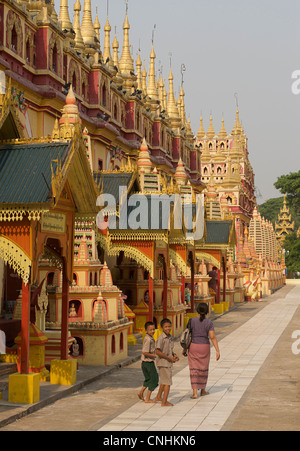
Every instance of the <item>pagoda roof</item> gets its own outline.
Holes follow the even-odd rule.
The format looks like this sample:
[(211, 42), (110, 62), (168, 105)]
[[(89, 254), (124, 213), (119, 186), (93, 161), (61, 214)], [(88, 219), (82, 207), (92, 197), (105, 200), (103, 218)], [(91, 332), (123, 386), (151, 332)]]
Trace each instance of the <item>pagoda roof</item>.
[(230, 245), (234, 244), (235, 238), (235, 231), (233, 221), (206, 221), (206, 232), (207, 230), (205, 244), (219, 244), (219, 245), (223, 244)]
[(103, 194), (107, 194), (112, 195), (116, 200), (118, 206), (119, 203), (119, 188), (126, 186), (128, 191), (132, 186), (136, 178), (136, 174), (132, 172), (131, 173), (121, 172), (111, 172), (107, 173), (99, 172), (94, 174), (94, 178), (97, 184), (100, 188)]
[(29, 205), (34, 206), (44, 204), (49, 208), (54, 208), (68, 182), (77, 212), (83, 214), (96, 214), (98, 210), (96, 203), (99, 192), (92, 175), (81, 135), (76, 134), (71, 140), (52, 141), (46, 138), (35, 140), (16, 140), (9, 143), (0, 143), (0, 204), (7, 206)]
[(42, 203), (49, 202), (51, 198), (51, 161), (60, 159), (63, 166), (69, 146), (69, 142), (61, 143), (16, 144), (0, 145), (0, 178), (1, 182), (0, 191), (0, 203), (19, 204)]

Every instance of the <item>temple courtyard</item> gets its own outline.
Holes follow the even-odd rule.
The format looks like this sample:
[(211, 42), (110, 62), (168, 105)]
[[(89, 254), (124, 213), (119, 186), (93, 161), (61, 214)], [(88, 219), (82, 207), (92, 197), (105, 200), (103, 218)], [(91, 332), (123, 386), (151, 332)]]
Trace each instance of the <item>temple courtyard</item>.
[[(191, 394), (188, 363), (183, 356), (174, 367), (174, 377), (169, 400), (174, 403), (174, 407), (162, 408), (160, 404), (148, 405), (137, 399), (137, 392), (143, 381), (139, 358), (141, 347), (141, 340), (130, 351), (129, 357), (123, 365), (103, 368), (79, 368), (76, 387), (68, 388), (53, 386), (49, 392), (47, 386), (41, 388), (41, 399), (37, 406), (11, 405), (4, 398), (0, 402), (0, 431), (87, 431), (122, 432), (125, 436), (128, 431), (255, 431), (300, 431), (300, 366), (296, 333), (300, 328), (300, 285), (288, 285), (260, 302), (244, 303), (227, 313), (213, 318), (221, 351), (221, 360), (216, 362), (213, 350), (208, 383), (209, 396), (195, 400), (190, 399)], [(177, 341), (176, 348), (180, 354), (180, 347)]]

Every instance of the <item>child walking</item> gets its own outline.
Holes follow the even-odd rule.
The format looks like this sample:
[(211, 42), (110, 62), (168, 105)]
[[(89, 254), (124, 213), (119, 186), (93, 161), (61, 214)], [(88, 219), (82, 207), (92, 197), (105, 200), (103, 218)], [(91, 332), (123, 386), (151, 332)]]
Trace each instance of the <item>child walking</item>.
[(169, 319), (163, 319), (161, 322), (161, 327), (163, 332), (158, 339), (156, 343), (157, 365), (159, 372), (159, 381), (160, 385), (158, 393), (155, 400), (162, 403), (162, 407), (173, 406), (168, 400), (171, 384), (172, 386), (172, 370), (173, 364), (179, 360), (178, 356), (174, 352), (174, 347), (173, 338), (171, 334), (172, 324)]
[[(145, 327), (146, 335), (144, 339), (141, 358), (142, 362), (142, 369), (145, 379), (143, 386), (139, 393), (138, 392), (138, 397), (146, 403), (156, 403), (151, 398), (152, 393), (158, 386), (158, 374), (155, 365), (156, 354), (155, 351), (155, 339), (153, 338), (155, 331), (155, 326), (153, 322), (146, 322)], [(148, 392), (144, 400), (144, 392), (148, 387)]]

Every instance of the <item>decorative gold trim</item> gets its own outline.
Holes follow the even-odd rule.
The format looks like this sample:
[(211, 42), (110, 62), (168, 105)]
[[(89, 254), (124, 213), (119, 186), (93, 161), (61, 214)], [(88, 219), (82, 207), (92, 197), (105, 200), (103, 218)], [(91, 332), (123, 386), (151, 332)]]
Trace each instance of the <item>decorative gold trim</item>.
[(159, 232), (144, 231), (124, 230), (125, 231), (117, 230), (110, 230), (110, 239), (117, 240), (124, 240), (128, 241), (132, 240), (153, 241), (159, 241), (159, 240), (163, 241), (169, 245), (168, 234), (164, 232), (159, 233)]
[(133, 259), (145, 269), (147, 270), (152, 278), (154, 278), (154, 266), (153, 261), (139, 250), (133, 247), (124, 245), (112, 245), (108, 250), (108, 255), (113, 256), (117, 256), (122, 251), (124, 252), (124, 256), (128, 258), (132, 258)]
[(22, 221), (25, 216), (28, 215), (28, 220), (38, 221), (40, 220), (43, 213), (49, 212), (49, 209), (46, 208), (36, 207), (36, 209), (30, 209), (26, 206), (19, 205), (19, 206), (4, 208), (0, 208), (0, 221), (9, 221), (7, 222), (16, 221)]
[(212, 264), (218, 268), (219, 269), (221, 268), (221, 264), (220, 263), (216, 258), (209, 254), (208, 253), (196, 251), (196, 259), (202, 261), (202, 260)]
[(21, 277), (25, 285), (27, 285), (29, 281), (31, 270), (31, 261), (21, 248), (16, 245), (9, 240), (3, 237), (0, 237), (0, 256), (6, 263), (10, 265), (15, 272)]
[(116, 245), (112, 244), (111, 238), (109, 235), (105, 236), (98, 232), (95, 232), (95, 239), (96, 243), (100, 243), (101, 246), (106, 253), (110, 256), (118, 256), (121, 251), (123, 251), (125, 256), (133, 259), (147, 270), (148, 270), (152, 278), (154, 276), (154, 265), (153, 261), (142, 252), (140, 250), (133, 247), (129, 245)]
[(175, 251), (173, 249), (169, 249), (169, 256), (175, 266), (179, 269), (183, 276), (186, 276), (187, 274), (187, 266), (185, 262), (181, 256)]

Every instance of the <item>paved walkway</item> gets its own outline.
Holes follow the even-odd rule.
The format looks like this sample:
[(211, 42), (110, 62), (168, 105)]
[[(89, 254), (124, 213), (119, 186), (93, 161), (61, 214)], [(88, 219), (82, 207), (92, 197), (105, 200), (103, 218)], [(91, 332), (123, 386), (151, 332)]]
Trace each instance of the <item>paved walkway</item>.
[[(228, 335), (219, 342), (221, 353), (221, 360), (216, 363), (214, 350), (213, 350), (208, 384), (209, 396), (195, 400), (190, 399), (191, 393), (188, 366), (175, 375), (169, 400), (174, 403), (174, 407), (162, 408), (160, 404), (150, 405), (139, 402), (134, 405), (100, 428), (100, 431), (215, 431), (221, 430), (240, 402), (246, 391), (255, 378), (281, 336), (293, 318), (300, 305), (300, 286), (294, 288), (285, 297), (281, 297), (268, 305), (240, 327)], [(286, 352), (292, 354), (291, 346)]]
[[(127, 430), (140, 431), (179, 430), (183, 431), (210, 430), (300, 430), (300, 356), (292, 354), (292, 332), (300, 329), (300, 285), (296, 287), (288, 286), (258, 303), (246, 303), (237, 305), (230, 312), (213, 319), (221, 349), (221, 360), (217, 363), (212, 355), (209, 384), (211, 395), (196, 401), (190, 399), (191, 392), (186, 358), (182, 357), (174, 367), (174, 385), (171, 392), (171, 398), (176, 407), (163, 409), (158, 405), (150, 406), (137, 401), (137, 394), (143, 380), (140, 361), (141, 343), (130, 350), (130, 357), (126, 362), (122, 362), (122, 368), (95, 368), (79, 367), (77, 385), (67, 388), (46, 384), (41, 386), (41, 401), (33, 406), (12, 406), (3, 399), (0, 403), (0, 431), (114, 431)], [(177, 342), (174, 347), (179, 356), (181, 347)]]

